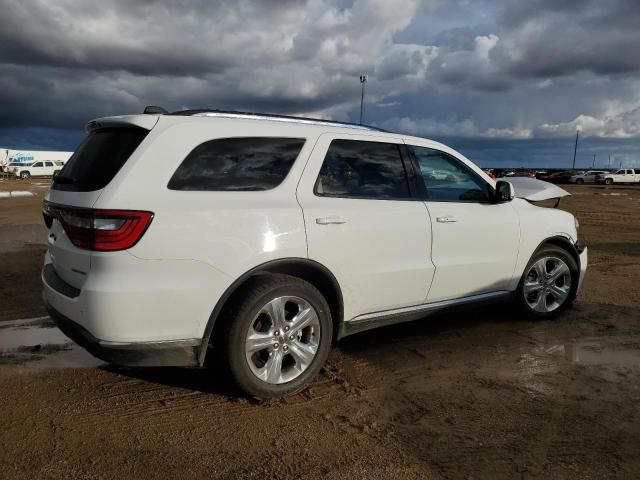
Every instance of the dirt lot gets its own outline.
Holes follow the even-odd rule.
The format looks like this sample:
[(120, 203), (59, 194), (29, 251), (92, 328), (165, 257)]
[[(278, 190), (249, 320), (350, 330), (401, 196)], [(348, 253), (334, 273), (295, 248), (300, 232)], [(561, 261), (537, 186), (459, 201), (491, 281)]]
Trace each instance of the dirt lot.
[(294, 397), (268, 404), (257, 404), (241, 398), (219, 370), (127, 369), (105, 366), (70, 344), (46, 319), (12, 323), (5, 320), (42, 316), (38, 275), (45, 237), (39, 210), (45, 186), (25, 182), (0, 182), (0, 192), (14, 189), (35, 191), (36, 197), (0, 199), (0, 321), (0, 378), (0, 478), (147, 478), (509, 478), (640, 478), (640, 187), (572, 187), (573, 196), (561, 205), (579, 216), (582, 239), (589, 245), (590, 269), (576, 306), (554, 322), (527, 322), (505, 306), (449, 314), (353, 336), (336, 345), (325, 370), (309, 389)]

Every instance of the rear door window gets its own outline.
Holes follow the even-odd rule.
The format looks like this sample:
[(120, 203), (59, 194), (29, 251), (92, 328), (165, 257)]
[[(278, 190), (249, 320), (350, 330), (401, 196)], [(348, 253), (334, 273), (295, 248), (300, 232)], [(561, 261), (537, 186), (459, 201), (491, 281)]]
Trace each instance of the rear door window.
[(348, 198), (389, 199), (407, 199), (411, 197), (408, 178), (398, 144), (389, 143), (338, 139), (332, 141), (327, 152), (316, 183), (315, 191), (316, 195)]
[(225, 138), (208, 141), (199, 145), (185, 158), (168, 183), (168, 188), (172, 190), (211, 191), (261, 191), (273, 189), (282, 183), (290, 170), (306, 140), (298, 138), (251, 137), (240, 137), (238, 138)]
[(61, 171), (54, 179), (52, 188), (58, 190), (83, 192), (99, 190), (105, 187), (114, 177), (147, 135), (148, 131), (143, 128), (110, 128), (95, 130), (88, 135), (64, 166)]

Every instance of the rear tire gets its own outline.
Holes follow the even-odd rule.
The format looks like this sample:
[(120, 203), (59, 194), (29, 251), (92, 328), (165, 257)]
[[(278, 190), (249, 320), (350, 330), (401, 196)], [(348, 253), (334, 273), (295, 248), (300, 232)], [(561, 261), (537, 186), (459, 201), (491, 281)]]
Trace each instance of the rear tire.
[(546, 245), (537, 250), (527, 264), (516, 292), (516, 301), (519, 307), (530, 317), (534, 319), (545, 319), (555, 317), (569, 307), (575, 299), (579, 280), (579, 269), (576, 262), (569, 252), (562, 248), (554, 245)]
[(28, 179), (32, 176), (31, 175), (28, 171), (24, 171), (20, 173), (20, 178), (24, 180)]
[(328, 304), (323, 296), (313, 285), (299, 278), (280, 274), (259, 275), (248, 282), (224, 311), (226, 327), (222, 336), (224, 355), (233, 379), (247, 394), (260, 399), (268, 399), (292, 394), (305, 387), (324, 365), (331, 346), (333, 335), (333, 325)]

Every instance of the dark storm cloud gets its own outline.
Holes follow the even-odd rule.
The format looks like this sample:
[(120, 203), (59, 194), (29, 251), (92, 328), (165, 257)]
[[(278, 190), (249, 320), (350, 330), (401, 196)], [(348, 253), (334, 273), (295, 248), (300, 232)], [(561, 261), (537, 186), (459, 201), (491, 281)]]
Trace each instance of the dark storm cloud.
[[(246, 15), (260, 18), (262, 22), (277, 21), (279, 14), (300, 2), (282, 2), (272, 1), (249, 4), (245, 2), (170, 2), (150, 1), (72, 2), (31, 2), (4, 0), (2, 4), (2, 28), (0, 32), (0, 62), (24, 65), (65, 67), (86, 70), (122, 70), (138, 74), (189, 75), (223, 71), (236, 63), (237, 52), (216, 48), (216, 35), (228, 34), (224, 24), (214, 19), (240, 18)], [(247, 31), (237, 36), (244, 38), (247, 44), (261, 41), (260, 31), (251, 32), (251, 22), (247, 22)]]
[(427, 67), (420, 48), (395, 50), (389, 39), (409, 22), (419, 0), (402, 0), (395, 6), (383, 0), (352, 3), (317, 0), (313, 1), (180, 1), (176, 2), (108, 0), (97, 2), (74, 0), (44, 1), (0, 0), (3, 22), (0, 31), (0, 127), (15, 126), (77, 128), (94, 116), (140, 112), (145, 104), (160, 104), (170, 109), (206, 107), (291, 113), (321, 112), (352, 101), (358, 93), (357, 75), (365, 69), (374, 72), (379, 65), (387, 80), (398, 80)]
[(519, 77), (551, 77), (571, 74), (582, 69), (601, 75), (615, 75), (636, 73), (640, 71), (640, 57), (634, 53), (640, 44), (640, 2), (633, 0), (534, 0), (525, 2), (511, 2), (503, 12), (502, 23), (513, 35), (510, 46), (514, 52), (506, 69)]
[(366, 120), (389, 128), (427, 136), (511, 138), (568, 137), (581, 127), (585, 136), (623, 138), (640, 135), (640, 87), (636, 79), (640, 66), (635, 50), (640, 43), (640, 1), (634, 0), (318, 0), (248, 0), (230, 1), (188, 0), (103, 0), (97, 3), (80, 0), (0, 0), (0, 145), (9, 146), (72, 144), (88, 120), (100, 116), (141, 112), (145, 105), (156, 104), (172, 110), (202, 107), (324, 116), (342, 120), (357, 120), (360, 94), (359, 73), (368, 72)]

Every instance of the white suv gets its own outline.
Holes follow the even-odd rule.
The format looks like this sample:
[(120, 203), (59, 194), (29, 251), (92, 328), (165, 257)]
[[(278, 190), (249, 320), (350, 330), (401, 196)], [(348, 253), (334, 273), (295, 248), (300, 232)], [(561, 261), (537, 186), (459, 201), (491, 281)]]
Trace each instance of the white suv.
[(63, 161), (57, 161), (49, 160), (47, 161), (38, 161), (28, 164), (13, 167), (13, 172), (15, 176), (25, 179), (36, 176), (55, 176), (61, 171), (64, 165)]
[(599, 170), (592, 170), (588, 171), (577, 172), (569, 178), (569, 183), (575, 183), (579, 185), (586, 183), (595, 183), (598, 176), (603, 175), (608, 173), (607, 171)]
[[(53, 182), (42, 210), (50, 233), (42, 276), (45, 300), (56, 323), (71, 338), (102, 359), (119, 364), (145, 366), (171, 365), (202, 366), (210, 353), (223, 360), (239, 385), (251, 395), (267, 399), (301, 389), (321, 369), (333, 341), (363, 330), (424, 317), (427, 313), (474, 302), (512, 298), (533, 317), (545, 318), (559, 313), (573, 302), (587, 265), (587, 250), (578, 244), (575, 217), (561, 210), (538, 207), (515, 195), (511, 183), (494, 181), (461, 154), (439, 143), (368, 127), (315, 120), (210, 111), (189, 111), (172, 113), (102, 118), (88, 123), (88, 136)], [(538, 180), (520, 179), (556, 188)]]

